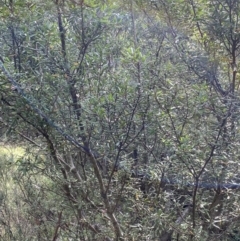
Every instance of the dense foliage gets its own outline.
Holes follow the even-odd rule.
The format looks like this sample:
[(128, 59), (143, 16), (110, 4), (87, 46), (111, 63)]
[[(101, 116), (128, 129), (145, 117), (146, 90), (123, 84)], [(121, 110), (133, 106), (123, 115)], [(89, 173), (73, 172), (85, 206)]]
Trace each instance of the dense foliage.
[(238, 59), (240, 43), (239, 2), (232, 0), (190, 0), (120, 1), (68, 0), (38, 1), (9, 0), (0, 2), (0, 44), (0, 83), (1, 105), (0, 132), (3, 142), (24, 147), (24, 155), (3, 156), (1, 178), (3, 185), (0, 194), (0, 240), (87, 240), (162, 240), (240, 240), (239, 177), (239, 95)]

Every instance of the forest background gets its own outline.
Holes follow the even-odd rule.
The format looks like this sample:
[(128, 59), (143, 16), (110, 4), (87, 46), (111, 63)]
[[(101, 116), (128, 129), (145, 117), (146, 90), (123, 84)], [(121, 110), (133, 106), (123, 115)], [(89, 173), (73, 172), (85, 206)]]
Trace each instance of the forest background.
[(0, 97), (0, 133), (1, 137), (0, 160), (0, 240), (49, 241), (117, 241), (156, 240), (160, 241), (181, 240), (240, 240), (239, 170), (240, 104), (239, 92), (240, 2), (233, 0), (111, 0), (50, 0), (0, 0)]

